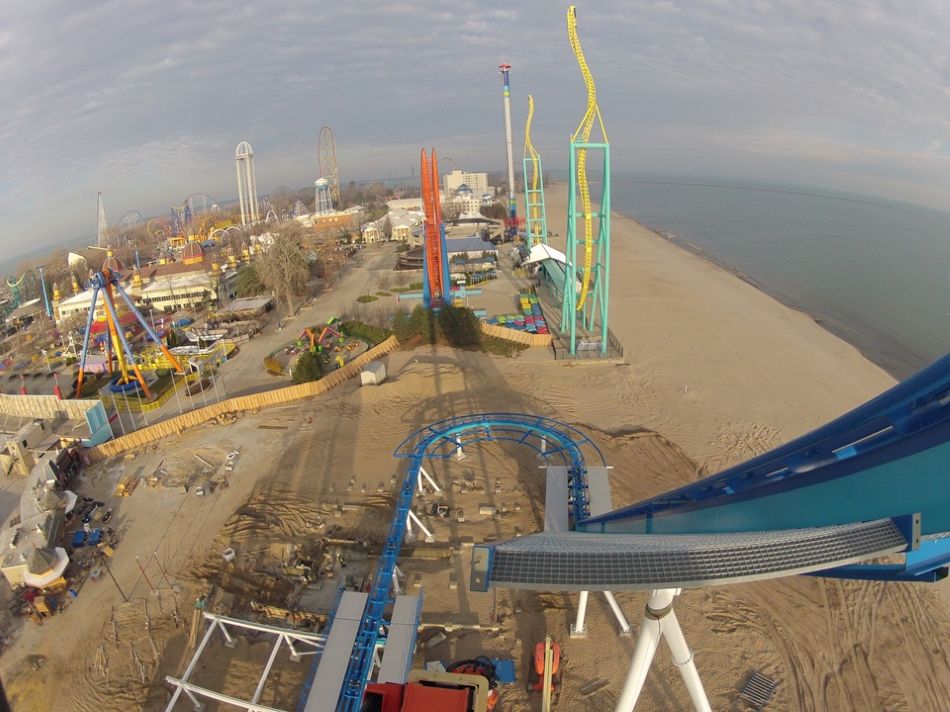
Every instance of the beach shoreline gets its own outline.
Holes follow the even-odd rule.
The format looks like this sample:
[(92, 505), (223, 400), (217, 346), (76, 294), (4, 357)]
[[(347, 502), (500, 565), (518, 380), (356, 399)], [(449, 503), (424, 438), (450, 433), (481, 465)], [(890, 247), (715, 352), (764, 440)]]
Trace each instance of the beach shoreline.
[[(641, 223), (633, 216), (614, 209), (613, 214), (618, 217), (631, 220), (660, 238), (704, 260), (729, 273), (787, 307), (806, 315), (827, 332), (855, 347), (867, 359), (883, 369), (897, 380), (905, 379), (926, 366), (929, 362), (909, 353), (906, 348), (896, 342), (893, 338), (875, 331), (865, 325), (856, 328), (828, 315), (819, 315), (806, 308), (793, 296), (772, 288), (767, 284), (723, 260), (704, 248), (660, 227)], [(891, 346), (879, 346), (888, 342)]]

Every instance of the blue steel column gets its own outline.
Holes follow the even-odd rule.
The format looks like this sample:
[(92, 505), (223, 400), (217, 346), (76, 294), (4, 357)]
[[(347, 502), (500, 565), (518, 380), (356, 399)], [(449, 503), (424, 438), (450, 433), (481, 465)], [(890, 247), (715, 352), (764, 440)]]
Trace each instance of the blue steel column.
[[(79, 367), (79, 373), (83, 373), (86, 361), (89, 340), (91, 333), (91, 329), (94, 318), (95, 310), (101, 282), (96, 275), (92, 282), (93, 289), (90, 308), (87, 320), (86, 328), (84, 334)], [(81, 394), (76, 393), (77, 397)]]
[(448, 257), (447, 253), (445, 223), (440, 224), (440, 249), (442, 257), (441, 263), (443, 290), (443, 304), (451, 305), (453, 300), (452, 293), (452, 285), (450, 279), (450, 273)]
[(53, 313), (47, 292), (44, 274), (42, 265), (36, 269), (38, 269), (41, 282), (41, 288), (43, 296), (45, 308), (48, 317), (53, 318)]

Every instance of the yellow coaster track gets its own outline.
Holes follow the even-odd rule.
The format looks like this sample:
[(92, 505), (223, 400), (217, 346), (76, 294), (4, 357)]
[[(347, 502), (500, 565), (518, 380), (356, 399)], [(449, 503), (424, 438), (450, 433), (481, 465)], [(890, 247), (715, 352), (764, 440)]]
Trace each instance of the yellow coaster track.
[[(534, 110), (533, 96), (528, 94), (528, 113), (525, 128), (525, 152), (530, 160), (532, 165), (531, 191), (537, 192), (540, 176), (539, 159), (539, 155), (531, 142), (530, 131)], [(531, 212), (531, 217), (533, 221), (540, 221), (540, 211), (539, 206), (535, 205), (530, 208)], [(540, 235), (530, 235), (533, 245), (540, 241)]]
[[(586, 61), (577, 33), (576, 6), (569, 6), (567, 14), (567, 26), (569, 41), (583, 77), (587, 92), (587, 107), (583, 118), (572, 136), (572, 142), (588, 143), (596, 119), (603, 135), (603, 141), (607, 143), (607, 135), (596, 99), (596, 88), (594, 80)], [(585, 252), (581, 291), (576, 307), (578, 311), (582, 310), (585, 304), (590, 285), (593, 259), (593, 218), (590, 192), (586, 169), (587, 149), (579, 149), (577, 161), (577, 183), (584, 219)]]

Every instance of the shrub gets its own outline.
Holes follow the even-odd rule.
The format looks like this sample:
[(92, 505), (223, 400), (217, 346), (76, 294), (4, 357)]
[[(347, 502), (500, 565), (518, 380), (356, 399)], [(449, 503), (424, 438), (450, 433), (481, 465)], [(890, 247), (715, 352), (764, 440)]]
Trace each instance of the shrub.
[(346, 321), (339, 324), (339, 329), (346, 337), (362, 339), (372, 345), (377, 345), (389, 337), (393, 332), (387, 329), (378, 327), (359, 321)]
[(426, 309), (421, 305), (417, 305), (413, 310), (410, 316), (410, 322), (413, 334), (420, 336), (425, 343), (433, 344), (437, 342), (439, 336), (438, 323), (434, 312)]
[(418, 333), (414, 331), (412, 320), (408, 311), (405, 307), (399, 307), (396, 311), (393, 317), (393, 330), (397, 338), (401, 341), (407, 341)]
[(292, 376), (293, 382), (298, 384), (318, 380), (323, 376), (324, 370), (323, 364), (318, 354), (313, 353), (309, 351), (305, 351), (299, 356), (293, 369)]
[(357, 297), (356, 301), (360, 303), (370, 303), (377, 300), (378, 296), (367, 294)]
[(456, 347), (471, 347), (479, 345), (481, 341), (481, 330), (479, 320), (471, 309), (464, 307), (457, 307), (446, 305), (441, 309), (438, 319), (439, 325), (449, 344)]
[(416, 282), (410, 282), (407, 288), (409, 290), (420, 290), (423, 288), (423, 284), (420, 280)]
[(391, 296), (390, 292), (383, 290), (381, 290), (376, 293), (377, 296), (382, 297), (386, 297)]

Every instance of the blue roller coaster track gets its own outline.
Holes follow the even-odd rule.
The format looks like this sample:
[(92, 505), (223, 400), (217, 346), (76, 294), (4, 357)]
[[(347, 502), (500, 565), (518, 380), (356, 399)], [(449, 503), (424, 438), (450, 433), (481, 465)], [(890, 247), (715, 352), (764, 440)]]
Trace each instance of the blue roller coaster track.
[[(589, 437), (576, 428), (549, 418), (513, 413), (472, 414), (443, 420), (416, 431), (395, 448), (394, 457), (409, 460), (391, 525), (348, 664), (337, 711), (359, 711), (387, 607), (394, 601), (392, 581), (421, 467), (426, 459), (449, 459), (460, 449), (485, 441), (513, 442), (533, 448), (547, 463), (568, 468), (571, 532), (546, 532), (475, 548), (471, 588), (483, 591), (494, 585), (559, 590), (679, 588), (806, 573), (825, 576), (892, 581), (935, 581), (947, 576), (950, 562), (950, 359), (949, 355), (876, 398), (820, 428), (770, 452), (676, 490), (597, 516), (590, 516), (587, 466), (605, 466), (603, 455)], [(903, 561), (868, 564), (868, 558), (903, 556)]]
[(373, 582), (354, 647), (351, 654), (341, 695), (337, 708), (341, 712), (357, 712), (362, 704), (363, 694), (387, 606), (393, 602), (392, 577), (406, 532), (407, 522), (421, 467), (426, 459), (447, 459), (456, 454), (457, 450), (484, 441), (514, 442), (532, 448), (548, 462), (569, 467), (572, 515), (576, 522), (590, 515), (586, 478), (586, 463), (588, 456), (603, 465), (605, 460), (599, 449), (584, 433), (564, 423), (547, 418), (515, 413), (483, 413), (446, 419), (420, 429), (405, 439), (395, 450), (394, 457), (408, 460), (408, 468), (399, 491), (394, 515)]

